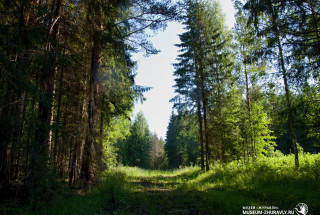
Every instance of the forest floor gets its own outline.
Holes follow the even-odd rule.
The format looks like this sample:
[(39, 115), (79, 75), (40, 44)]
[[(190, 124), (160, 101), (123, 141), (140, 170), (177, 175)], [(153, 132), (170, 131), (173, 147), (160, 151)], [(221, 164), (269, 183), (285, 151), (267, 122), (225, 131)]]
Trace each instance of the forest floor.
[[(119, 199), (113, 201), (114, 203), (101, 210), (99, 214), (243, 214), (247, 211), (256, 211), (251, 208), (266, 208), (266, 210), (260, 210), (263, 214), (278, 213), (296, 214), (294, 209), (298, 203), (304, 203), (309, 205), (309, 214), (320, 214), (320, 186), (318, 186), (320, 179), (319, 169), (320, 165), (320, 156), (307, 155), (301, 159), (302, 163), (300, 169), (296, 170), (292, 162), (294, 157), (272, 158), (263, 159), (255, 163), (250, 163), (244, 164), (235, 162), (226, 164), (216, 164), (211, 166), (210, 172), (202, 172), (199, 167), (186, 168), (174, 171), (148, 171), (130, 167), (125, 167), (119, 172), (125, 172), (126, 176), (126, 189)], [(273, 211), (268, 209), (273, 207)]]
[[(183, 214), (238, 214), (241, 212), (242, 206), (251, 205), (255, 200), (246, 198), (247, 201), (243, 201), (244, 196), (237, 192), (230, 192), (220, 189), (214, 189), (210, 188), (202, 190), (192, 188), (186, 184), (204, 173), (198, 168), (189, 168), (169, 173), (156, 171), (156, 172), (139, 170), (126, 168), (126, 172), (135, 172), (134, 174), (127, 177), (126, 191), (120, 195), (119, 194), (120, 199), (112, 201), (107, 207), (101, 209), (98, 214)], [(235, 203), (235, 199), (239, 199), (238, 203)]]
[(300, 169), (294, 169), (294, 156), (286, 156), (275, 158), (264, 158), (257, 161), (248, 163), (234, 162), (225, 164), (221, 163), (215, 163), (209, 172), (204, 172), (198, 167), (191, 167), (170, 171), (145, 170), (134, 167), (120, 167), (105, 173), (99, 186), (92, 189), (86, 193), (78, 194), (71, 196), (56, 195), (50, 202), (43, 202), (34, 210), (21, 210), (14, 214), (91, 214), (95, 215), (116, 214), (222, 214), (244, 214), (259, 209), (264, 214), (296, 214), (294, 210), (298, 203), (305, 203), (309, 208), (308, 214), (320, 214), (320, 155), (305, 155), (300, 157)]

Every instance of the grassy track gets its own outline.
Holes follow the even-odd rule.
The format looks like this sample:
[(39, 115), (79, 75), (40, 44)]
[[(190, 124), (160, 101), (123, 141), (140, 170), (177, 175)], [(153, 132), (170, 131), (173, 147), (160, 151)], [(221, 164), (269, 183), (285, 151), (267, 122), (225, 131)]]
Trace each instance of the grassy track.
[(20, 211), (21, 214), (126, 214), (242, 214), (244, 206), (275, 206), (282, 210), (293, 210), (299, 202), (309, 205), (309, 214), (320, 214), (320, 155), (303, 155), (301, 159), (301, 166), (298, 170), (294, 169), (293, 156), (260, 159), (254, 163), (245, 164), (234, 162), (226, 164), (216, 163), (209, 172), (202, 172), (198, 167), (186, 168), (174, 171), (149, 171), (131, 167), (120, 167), (105, 174), (100, 186), (83, 195), (77, 195), (70, 197), (57, 196), (49, 203), (44, 203), (34, 211)]

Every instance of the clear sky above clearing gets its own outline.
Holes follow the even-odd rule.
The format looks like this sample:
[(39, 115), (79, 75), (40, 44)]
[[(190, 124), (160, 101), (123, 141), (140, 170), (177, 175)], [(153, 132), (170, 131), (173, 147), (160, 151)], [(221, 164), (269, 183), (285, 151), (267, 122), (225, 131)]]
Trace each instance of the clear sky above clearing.
[[(152, 87), (152, 90), (144, 94), (147, 100), (142, 103), (135, 103), (134, 116), (139, 112), (142, 111), (148, 122), (150, 131), (157, 133), (159, 137), (165, 138), (170, 115), (171, 113), (173, 104), (168, 101), (174, 97), (174, 78), (173, 74), (174, 70), (173, 64), (178, 54), (178, 48), (173, 45), (181, 43), (180, 42), (178, 35), (183, 32), (183, 27), (181, 24), (172, 22), (168, 24), (168, 26), (165, 31), (156, 33), (158, 34), (150, 39), (156, 48), (161, 51), (160, 53), (146, 58), (140, 53), (134, 55), (133, 59), (137, 61), (138, 69), (137, 71), (136, 84), (143, 86)], [(223, 10), (226, 15), (226, 22), (229, 27), (233, 27), (234, 23), (234, 8), (231, 0), (220, 0)]]

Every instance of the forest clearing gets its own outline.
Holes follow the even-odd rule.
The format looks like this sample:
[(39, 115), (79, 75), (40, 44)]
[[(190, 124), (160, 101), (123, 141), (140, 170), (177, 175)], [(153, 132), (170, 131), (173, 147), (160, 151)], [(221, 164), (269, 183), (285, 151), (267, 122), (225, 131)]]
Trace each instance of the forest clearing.
[(210, 172), (204, 172), (198, 167), (188, 167), (171, 171), (145, 170), (135, 167), (119, 167), (104, 174), (100, 185), (87, 193), (83, 192), (66, 196), (55, 194), (52, 200), (48, 202), (43, 202), (34, 210), (10, 209), (2, 210), (2, 214), (37, 214), (42, 215), (71, 214), (90, 214), (94, 215), (117, 214), (243, 214), (244, 208), (249, 206), (262, 207), (273, 207), (278, 209), (273, 211), (293, 211), (297, 204), (302, 202), (308, 205), (309, 210), (308, 214), (320, 214), (319, 155), (305, 155), (301, 157), (301, 166), (299, 170), (295, 170), (292, 156), (288, 156), (273, 158), (265, 158), (250, 164), (244, 164), (236, 161), (227, 164), (217, 163), (212, 166)]
[[(0, 215), (15, 214), (216, 214), (275, 214), (320, 215), (320, 209), (320, 0), (103, 0), (0, 0)], [(148, 73), (144, 73), (139, 58), (158, 55), (157, 40), (149, 39), (166, 30), (174, 32), (176, 40), (169, 36), (161, 48), (170, 47), (172, 58), (163, 57), (155, 63), (149, 62)], [(148, 121), (158, 121), (136, 109), (136, 104), (145, 102), (149, 92), (155, 92), (157, 102), (166, 90), (172, 93), (164, 96), (165, 100), (151, 107), (153, 115), (165, 120), (158, 131)], [(152, 78), (154, 82), (170, 83), (169, 89), (160, 90), (151, 84), (139, 84), (139, 73), (145, 79)], [(234, 26), (227, 25), (225, 13), (222, 6), (228, 5), (233, 8)], [(174, 22), (175, 30), (166, 27)], [(162, 103), (169, 107), (166, 111)]]

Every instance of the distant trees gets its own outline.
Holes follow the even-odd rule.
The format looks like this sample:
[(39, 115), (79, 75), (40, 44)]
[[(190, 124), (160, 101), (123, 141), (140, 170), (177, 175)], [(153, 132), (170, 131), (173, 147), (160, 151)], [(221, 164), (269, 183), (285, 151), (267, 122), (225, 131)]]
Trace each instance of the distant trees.
[(164, 148), (165, 142), (161, 139), (159, 139), (157, 135), (150, 132), (149, 127), (147, 121), (142, 112), (139, 112), (136, 117), (133, 123), (129, 127), (129, 132), (126, 137), (121, 136), (115, 139), (118, 150), (118, 162), (124, 165), (131, 166), (135, 166), (143, 168), (154, 169), (163, 169), (167, 167), (167, 160)]
[(149, 152), (151, 148), (151, 135), (150, 133), (148, 124), (145, 118), (141, 112), (139, 112), (135, 120), (130, 128), (130, 136), (126, 139), (125, 148), (125, 155), (123, 160), (123, 164), (125, 165), (132, 166), (136, 166), (144, 168), (148, 168), (149, 166), (150, 155)]
[(150, 146), (150, 153), (149, 151), (150, 157), (150, 164), (149, 164), (151, 169), (166, 169), (167, 167), (167, 155), (166, 157), (164, 146), (165, 148), (165, 141), (161, 138), (159, 139), (156, 133), (152, 135)]
[(198, 127), (196, 123), (196, 115), (191, 115), (186, 111), (184, 112), (178, 112), (178, 114), (171, 114), (166, 135), (165, 151), (168, 157), (168, 167), (171, 169), (178, 168), (181, 166), (187, 166), (194, 165), (198, 164), (198, 158), (200, 154), (199, 145), (197, 140), (198, 132)]

